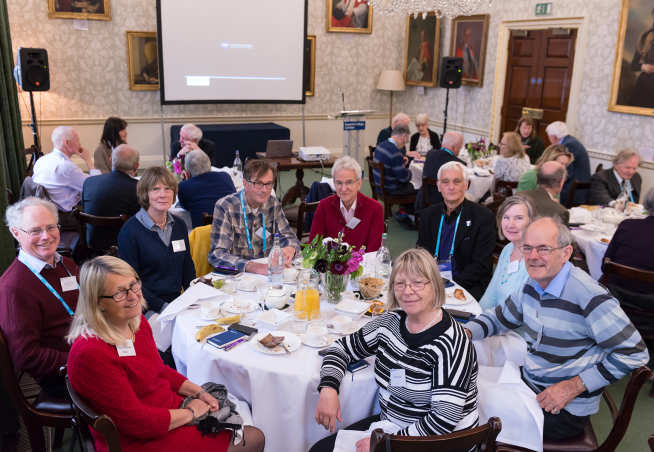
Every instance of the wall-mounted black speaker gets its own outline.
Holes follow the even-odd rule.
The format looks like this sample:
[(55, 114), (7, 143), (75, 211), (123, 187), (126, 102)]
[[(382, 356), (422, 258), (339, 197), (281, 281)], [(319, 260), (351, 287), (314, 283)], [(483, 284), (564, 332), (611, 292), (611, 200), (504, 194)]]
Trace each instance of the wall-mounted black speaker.
[(14, 71), (14, 75), (18, 83), (23, 91), (48, 91), (50, 87), (49, 68), (47, 50), (39, 48), (27, 48), (19, 47), (17, 55), (17, 62)]
[(439, 86), (445, 88), (459, 88), (461, 84), (463, 72), (463, 58), (447, 57), (442, 57), (439, 68)]

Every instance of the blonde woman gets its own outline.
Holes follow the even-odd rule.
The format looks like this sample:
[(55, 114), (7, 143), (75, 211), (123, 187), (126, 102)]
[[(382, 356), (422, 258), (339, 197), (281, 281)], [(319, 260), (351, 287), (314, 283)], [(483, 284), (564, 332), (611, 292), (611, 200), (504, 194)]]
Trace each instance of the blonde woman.
[[(398, 435), (411, 436), (435, 435), (474, 427), (478, 423), (476, 378), (478, 366), (473, 346), (460, 324), (441, 308), (445, 300), (444, 285), (434, 258), (425, 249), (410, 249), (401, 254), (394, 262), (390, 279), (388, 312), (370, 322), (358, 331), (337, 341), (324, 358), (321, 370), (319, 387), (320, 394), (315, 416), (317, 422), (333, 433), (337, 422), (341, 420), (338, 390), (348, 363), (375, 355), (375, 378), (379, 388), (380, 414), (366, 418), (346, 428), (352, 430), (366, 430), (374, 421), (387, 420), (399, 426)], [(334, 434), (313, 445), (311, 452), (333, 451), (335, 441)], [(357, 443), (357, 452), (368, 452), (370, 438), (364, 438)], [(411, 390), (406, 384), (411, 381)]]
[(555, 144), (547, 147), (541, 156), (536, 162), (536, 167), (525, 172), (520, 179), (516, 192), (532, 190), (537, 188), (537, 169), (544, 163), (550, 161), (556, 161), (567, 167), (574, 160), (574, 156), (568, 151), (565, 145), (559, 144)]
[(514, 132), (505, 132), (499, 144), (499, 150), (500, 154), (496, 162), (493, 170), (494, 172), (495, 180), (500, 180), (514, 182), (518, 182), (523, 173), (530, 169), (530, 163), (524, 149), (519, 135)]
[[(196, 419), (220, 408), (216, 399), (182, 375), (164, 365), (157, 351), (149, 324), (141, 313), (145, 305), (141, 290), (142, 283), (134, 269), (124, 261), (111, 256), (101, 256), (86, 262), (80, 271), (80, 295), (68, 339), (72, 345), (67, 364), (70, 383), (77, 393), (88, 402), (93, 409), (110, 417), (118, 429), (122, 451), (126, 452), (171, 451), (181, 450), (242, 452), (263, 450), (264, 436), (255, 427), (245, 427), (244, 440), (237, 446), (231, 443), (231, 433), (225, 430), (214, 436), (203, 436), (195, 426), (188, 425)], [(107, 450), (103, 438), (93, 432), (97, 450)], [(196, 398), (180, 409), (182, 402), (188, 396)]]

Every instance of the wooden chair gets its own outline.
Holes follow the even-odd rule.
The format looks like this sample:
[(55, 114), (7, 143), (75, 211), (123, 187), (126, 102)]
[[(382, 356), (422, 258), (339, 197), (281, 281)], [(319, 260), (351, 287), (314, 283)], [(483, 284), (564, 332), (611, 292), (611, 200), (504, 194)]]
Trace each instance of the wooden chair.
[(392, 205), (415, 204), (416, 193), (404, 195), (394, 195), (386, 191), (384, 184), (384, 165), (367, 157), (368, 169), (372, 179), (373, 168), (379, 171), (380, 184), (376, 184), (373, 177), (372, 184), (372, 191), (380, 195), (384, 206), (384, 218), (390, 218)]
[(568, 197), (564, 206), (569, 209), (580, 205), (585, 202), (574, 202), (575, 195), (576, 190), (589, 190), (591, 185), (591, 181), (586, 181), (582, 182), (580, 181), (574, 180), (571, 184), (569, 192)]
[(426, 177), (422, 177), (422, 185), (421, 208), (422, 209), (428, 207), (432, 204), (426, 200), (427, 194), (433, 192), (434, 190), (438, 191), (437, 184), (438, 179)]
[(74, 415), (73, 418), (74, 427), (82, 444), (82, 449), (91, 452), (95, 452), (96, 450), (94, 441), (89, 429), (90, 425), (97, 431), (102, 434), (107, 443), (108, 452), (120, 452), (121, 448), (119, 434), (117, 429), (111, 418), (106, 415), (99, 415), (80, 397), (72, 387), (67, 376), (66, 378), (66, 384), (72, 403)]
[(493, 194), (494, 198), (497, 195), (503, 196), (505, 198), (509, 197), (513, 195), (518, 186), (518, 181), (513, 181), (495, 180), (495, 186)]
[[(371, 197), (374, 199), (379, 201), (378, 193), (377, 192), (375, 188), (375, 185), (374, 176), (369, 164), (368, 165), (368, 176), (369, 182), (371, 189)], [(372, 155), (370, 156), (365, 158), (366, 162), (373, 161), (374, 161), (374, 159)], [(374, 152), (374, 147), (373, 150)]]
[(89, 225), (116, 230), (117, 233), (129, 217), (125, 214), (113, 217), (97, 216), (83, 212), (79, 209), (74, 209), (74, 214), (81, 227), (81, 231), (78, 246), (74, 254), (80, 262), (93, 257), (107, 254), (117, 256), (117, 243), (106, 249), (100, 249), (91, 247), (87, 241), (86, 227)]
[(55, 447), (59, 447), (63, 436), (63, 429), (72, 427), (72, 408), (69, 400), (51, 398), (41, 391), (36, 397), (26, 397), (22, 390), (19, 382), (20, 378), (15, 371), (7, 343), (4, 334), (0, 330), (0, 375), (4, 386), (15, 408), (21, 415), (28, 434), (32, 451), (46, 451), (46, 444), (43, 427), (51, 427), (55, 429)]
[(455, 452), (468, 450), (475, 446), (481, 446), (480, 450), (487, 452), (492, 452), (496, 450), (496, 438), (502, 428), (500, 418), (492, 417), (487, 424), (471, 429), (455, 432), (445, 435), (437, 435), (421, 437), (401, 436), (385, 434), (381, 429), (376, 429), (371, 433), (370, 452), (430, 452), (434, 451), (443, 452)]
[(206, 226), (207, 225), (211, 225), (213, 222), (213, 218), (212, 214), (206, 213), (208, 212), (203, 212), (202, 215), (202, 224)]
[(374, 146), (368, 145), (369, 153), (370, 158), (374, 160), (374, 152), (376, 148), (376, 146)]
[(651, 452), (654, 452), (654, 435), (650, 435), (648, 439), (648, 442)]
[(303, 242), (303, 239), (308, 239), (309, 235), (309, 231), (304, 231), (305, 217), (307, 213), (315, 213), (320, 201), (309, 203), (303, 200), (300, 204), (298, 210), (297, 222), (296, 227), (296, 231), (297, 237), (300, 242)]

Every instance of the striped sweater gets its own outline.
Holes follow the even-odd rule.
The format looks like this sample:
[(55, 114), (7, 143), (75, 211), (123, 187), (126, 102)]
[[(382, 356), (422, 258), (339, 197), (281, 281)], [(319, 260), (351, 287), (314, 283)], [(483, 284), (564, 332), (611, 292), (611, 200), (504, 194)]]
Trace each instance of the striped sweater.
[[(348, 362), (375, 355), (375, 379), (380, 388), (379, 400), (381, 408), (381, 417), (402, 427), (398, 435), (421, 436), (443, 434), (476, 426), (478, 422), (476, 381), (478, 368), (475, 350), (462, 327), (443, 310), (443, 320), (422, 333), (410, 334), (405, 325), (406, 313), (394, 310), (374, 319), (358, 331), (337, 341), (329, 350), (322, 363), (320, 387), (328, 386), (338, 390)], [(405, 370), (405, 387), (391, 385), (391, 369)]]
[(647, 364), (649, 356), (641, 336), (628, 319), (615, 298), (583, 271), (567, 263), (544, 291), (531, 279), (520, 289), (495, 308), (486, 311), (466, 324), (474, 340), (524, 326), (517, 331), (527, 342), (528, 352), (522, 372), (526, 381), (540, 391), (553, 384), (579, 375), (587, 389), (564, 408), (573, 415), (584, 416), (597, 412), (603, 387), (621, 378), (635, 368)]
[[(395, 143), (389, 139), (378, 144), (374, 153), (374, 160), (384, 165), (384, 185), (386, 190), (391, 192), (397, 190), (400, 184), (408, 183), (411, 178), (411, 173), (404, 165), (403, 155), (397, 147)], [(380, 180), (380, 175), (378, 170), (374, 169), (373, 172), (374, 181), (378, 184)]]

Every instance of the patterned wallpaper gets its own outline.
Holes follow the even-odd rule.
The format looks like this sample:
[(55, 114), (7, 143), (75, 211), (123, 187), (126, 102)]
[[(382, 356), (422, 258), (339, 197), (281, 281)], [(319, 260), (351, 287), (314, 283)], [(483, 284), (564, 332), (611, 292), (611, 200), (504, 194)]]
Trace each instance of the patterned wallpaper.
[[(157, 92), (136, 92), (128, 89), (125, 30), (156, 31), (155, 4), (153, 0), (112, 0), (112, 21), (88, 21), (88, 31), (75, 30), (71, 20), (47, 19), (47, 0), (8, 0), (13, 46), (47, 47), (51, 69), (51, 91), (42, 96), (42, 120), (103, 119), (110, 115), (147, 119), (160, 116), (184, 116), (299, 115), (301, 105), (255, 105), (239, 104), (172, 106), (160, 106)], [(316, 96), (307, 98), (306, 114), (323, 115), (341, 110), (341, 92), (345, 92), (346, 108), (372, 108), (383, 114), (388, 110), (388, 93), (377, 91), (375, 86), (379, 72), (387, 68), (401, 68), (404, 62), (405, 17), (374, 15), (372, 35), (329, 33), (325, 32), (325, 0), (309, 0), (308, 33), (317, 35)], [(584, 57), (575, 129), (573, 133), (592, 149), (610, 153), (622, 146), (643, 146), (654, 142), (652, 118), (607, 111), (621, 0), (554, 0), (553, 5), (554, 17), (584, 17), (588, 32), (586, 49), (582, 49)], [(450, 93), (449, 124), (463, 126), (470, 132), (487, 134), (490, 128), (500, 22), (510, 20), (534, 20), (535, 0), (496, 0), (486, 12), (491, 14), (483, 88), (463, 87)], [(438, 88), (427, 88), (422, 96), (416, 87), (408, 87), (406, 91), (395, 95), (394, 111), (402, 109), (412, 114), (424, 111), (435, 121), (442, 121), (445, 92)], [(444, 20), (441, 29), (441, 56), (449, 53), (450, 23)], [(28, 110), (23, 107), (23, 118), (29, 117)]]

